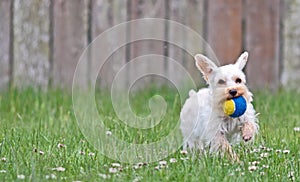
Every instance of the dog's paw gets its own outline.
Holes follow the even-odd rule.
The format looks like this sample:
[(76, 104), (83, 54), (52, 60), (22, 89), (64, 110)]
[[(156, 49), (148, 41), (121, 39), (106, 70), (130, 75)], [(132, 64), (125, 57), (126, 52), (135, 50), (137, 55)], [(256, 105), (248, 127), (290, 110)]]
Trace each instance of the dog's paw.
[(248, 134), (245, 134), (245, 132), (242, 136), (243, 140), (246, 142), (250, 141), (253, 137), (253, 134), (246, 133)]
[(242, 137), (245, 142), (246, 142), (250, 141), (253, 137), (255, 133), (255, 127), (252, 123), (248, 122), (246, 122), (241, 129)]

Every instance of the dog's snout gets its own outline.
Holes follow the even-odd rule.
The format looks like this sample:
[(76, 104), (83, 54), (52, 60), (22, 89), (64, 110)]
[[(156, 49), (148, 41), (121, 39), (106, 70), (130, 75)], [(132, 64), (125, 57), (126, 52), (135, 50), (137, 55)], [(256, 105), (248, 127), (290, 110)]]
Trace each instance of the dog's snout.
[(236, 97), (237, 91), (238, 90), (233, 89), (231, 90), (229, 90), (229, 94), (234, 97), (235, 95)]

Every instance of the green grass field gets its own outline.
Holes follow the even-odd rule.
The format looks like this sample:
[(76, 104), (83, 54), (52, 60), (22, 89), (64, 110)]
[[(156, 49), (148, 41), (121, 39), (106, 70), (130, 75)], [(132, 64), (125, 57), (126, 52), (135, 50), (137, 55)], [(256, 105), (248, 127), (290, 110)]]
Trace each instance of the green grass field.
[[(140, 165), (121, 163), (108, 158), (97, 151), (82, 135), (78, 126), (72, 110), (72, 95), (59, 91), (50, 91), (46, 93), (35, 91), (29, 89), (22, 91), (13, 91), (0, 94), (0, 181), (13, 181), (17, 180), (36, 181), (105, 181), (234, 181), (287, 181), (291, 180), (300, 181), (300, 100), (300, 95), (290, 91), (280, 91), (275, 94), (264, 92), (255, 93), (254, 104), (257, 111), (261, 113), (259, 117), (260, 123), (260, 132), (253, 145), (241, 145), (233, 147), (240, 157), (241, 163), (232, 163), (226, 159), (209, 156), (199, 156), (195, 153), (182, 154), (180, 149), (165, 159), (166, 163), (157, 161), (153, 163)], [(131, 96), (131, 104), (137, 114), (144, 115), (149, 114), (148, 99), (155, 93), (163, 96), (168, 104), (168, 109), (165, 118), (155, 129), (141, 130), (128, 127), (118, 120), (112, 109), (108, 95), (101, 93), (97, 94), (96, 98), (99, 110), (105, 118), (105, 123), (112, 133), (127, 142), (142, 143), (157, 141), (168, 134), (169, 130), (177, 124), (180, 110), (180, 103), (175, 91), (164, 88), (159, 90), (151, 89)]]

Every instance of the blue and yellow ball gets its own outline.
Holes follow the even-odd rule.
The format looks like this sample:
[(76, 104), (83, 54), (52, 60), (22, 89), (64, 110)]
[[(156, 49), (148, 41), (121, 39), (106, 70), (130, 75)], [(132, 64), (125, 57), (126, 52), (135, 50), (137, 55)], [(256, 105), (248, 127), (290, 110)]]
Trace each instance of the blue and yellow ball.
[(225, 101), (223, 109), (225, 114), (233, 118), (239, 117), (243, 115), (245, 112), (247, 108), (247, 104), (245, 98), (242, 96), (238, 96), (240, 97), (231, 98), (233, 99), (227, 100)]

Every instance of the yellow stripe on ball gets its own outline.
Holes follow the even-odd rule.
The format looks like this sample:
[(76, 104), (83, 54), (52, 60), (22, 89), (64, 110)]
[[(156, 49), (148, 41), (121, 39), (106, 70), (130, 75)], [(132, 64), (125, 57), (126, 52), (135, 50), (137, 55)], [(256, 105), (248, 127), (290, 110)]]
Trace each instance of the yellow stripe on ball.
[(235, 104), (233, 100), (232, 99), (225, 101), (224, 106), (224, 108), (223, 109), (225, 114), (230, 115), (234, 113), (235, 109)]

